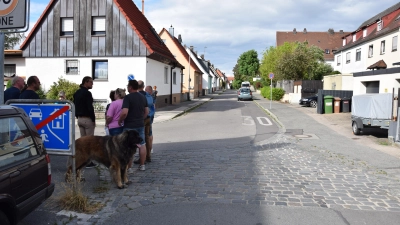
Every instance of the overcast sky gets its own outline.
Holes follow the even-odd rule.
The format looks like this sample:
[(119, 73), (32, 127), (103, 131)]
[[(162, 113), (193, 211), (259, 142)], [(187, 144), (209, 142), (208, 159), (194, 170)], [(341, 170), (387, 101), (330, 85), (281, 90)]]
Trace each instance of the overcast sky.
[[(172, 24), (176, 38), (181, 33), (184, 44), (195, 47), (199, 54), (205, 54), (206, 60), (210, 60), (213, 64), (227, 75), (233, 75), (232, 69), (235, 65), (239, 56), (244, 52), (253, 49), (257, 51), (260, 59), (263, 51), (270, 46), (275, 46), (276, 40), (276, 31), (292, 31), (295, 27), (299, 32), (305, 28), (309, 31), (327, 31), (331, 27), (336, 31), (342, 30), (352, 32), (363, 22), (399, 2), (392, 0), (337, 0), (333, 1), (321, 0), (212, 0), (145, 0), (145, 15), (157, 32), (164, 28), (168, 29)], [(49, 2), (49, 0), (31, 0), (31, 12), (30, 29), (37, 20)], [(142, 0), (133, 0), (141, 11), (142, 5)]]

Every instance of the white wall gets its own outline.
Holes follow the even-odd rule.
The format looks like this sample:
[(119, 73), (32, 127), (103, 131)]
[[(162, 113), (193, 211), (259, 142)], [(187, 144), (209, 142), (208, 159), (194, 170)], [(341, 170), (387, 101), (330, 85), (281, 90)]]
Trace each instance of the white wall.
[[(169, 94), (169, 86), (164, 83), (164, 68), (166, 64), (143, 57), (117, 57), (105, 58), (98, 57), (94, 58), (26, 58), (26, 73), (25, 71), (26, 76), (37, 75), (42, 83), (42, 87), (47, 91), (54, 82), (57, 82), (59, 77), (61, 77), (75, 83), (80, 84), (84, 76), (92, 76), (92, 60), (108, 59), (108, 81), (98, 81), (94, 80), (93, 88), (91, 91), (94, 99), (105, 99), (109, 100), (109, 92), (118, 88), (126, 88), (128, 82), (127, 77), (129, 74), (133, 74), (136, 80), (143, 80), (146, 85), (156, 85), (160, 95)], [(64, 71), (65, 63), (65, 59), (79, 59), (79, 64), (80, 75), (66, 75)], [(173, 85), (173, 93), (180, 93), (180, 68), (176, 68), (177, 74), (177, 78), (176, 85)], [(169, 67), (168, 71), (170, 75), (170, 66)]]
[(346, 75), (342, 74), (342, 90), (353, 90), (354, 78), (352, 75)]
[[(366, 58), (366, 62), (367, 66), (366, 66), (365, 70), (367, 70), (366, 68), (379, 61), (380, 60), (384, 60), (387, 65), (387, 68), (392, 68), (393, 66), (394, 68), (393, 63), (398, 62), (400, 61), (400, 51), (399, 44), (397, 48), (399, 50), (392, 52), (392, 40), (394, 36), (398, 36), (398, 44), (399, 42), (399, 32), (397, 29), (396, 31), (379, 38), (375, 39), (368, 43), (369, 44), (365, 47), (369, 48), (370, 45), (373, 45), (373, 57), (369, 58), (367, 54)], [(385, 53), (381, 55), (381, 42), (385, 40)]]
[(366, 88), (364, 84), (361, 82), (375, 81), (379, 81), (379, 93), (391, 93), (393, 92), (393, 88), (395, 88), (395, 93), (397, 93), (396, 89), (400, 87), (400, 72), (395, 74), (375, 75), (358, 77), (354, 77), (353, 91), (353, 95), (365, 94), (366, 92)]
[[(343, 74), (348, 73), (352, 73), (366, 71), (367, 67), (366, 62), (367, 57), (368, 59), (368, 46), (367, 48), (365, 43), (364, 45), (356, 46), (352, 48), (348, 49), (337, 54), (335, 54), (335, 60), (333, 64), (333, 68)], [(356, 53), (357, 49), (361, 49), (361, 59), (360, 61), (356, 61)], [(350, 63), (346, 63), (346, 55), (349, 51), (350, 53)], [(337, 60), (339, 55), (341, 55), (340, 65), (337, 65)]]

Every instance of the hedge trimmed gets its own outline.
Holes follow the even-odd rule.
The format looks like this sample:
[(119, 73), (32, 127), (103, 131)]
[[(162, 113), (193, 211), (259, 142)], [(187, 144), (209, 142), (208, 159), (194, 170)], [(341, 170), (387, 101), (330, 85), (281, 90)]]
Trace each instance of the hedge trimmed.
[[(277, 101), (279, 101), (284, 96), (285, 92), (283, 89), (279, 88), (272, 88), (272, 100)], [(271, 99), (271, 90), (269, 86), (268, 86), (261, 88), (261, 94), (264, 98)]]

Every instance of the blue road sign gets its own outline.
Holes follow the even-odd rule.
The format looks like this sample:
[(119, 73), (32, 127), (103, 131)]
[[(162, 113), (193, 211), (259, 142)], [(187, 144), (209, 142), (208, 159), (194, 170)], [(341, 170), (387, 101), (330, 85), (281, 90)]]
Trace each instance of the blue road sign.
[(71, 132), (71, 128), (70, 121), (72, 121), (70, 110), (63, 112), (66, 108), (65, 107), (71, 108), (69, 104), (16, 104), (12, 103), (11, 105), (18, 107), (23, 109), (32, 121), (36, 127), (46, 149), (46, 150), (61, 151), (71, 151), (70, 146), (72, 141)]
[(274, 78), (274, 74), (272, 73), (270, 73), (269, 76), (270, 79), (273, 79)]
[(130, 80), (134, 80), (135, 79), (133, 74), (129, 74), (128, 77), (128, 82)]

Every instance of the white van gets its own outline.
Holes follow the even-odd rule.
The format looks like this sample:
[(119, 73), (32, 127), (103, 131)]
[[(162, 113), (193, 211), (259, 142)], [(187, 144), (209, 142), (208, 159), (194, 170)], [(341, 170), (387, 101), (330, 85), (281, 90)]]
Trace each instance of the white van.
[(249, 81), (245, 81), (241, 83), (241, 84), (242, 89), (243, 87), (250, 88), (250, 82)]

